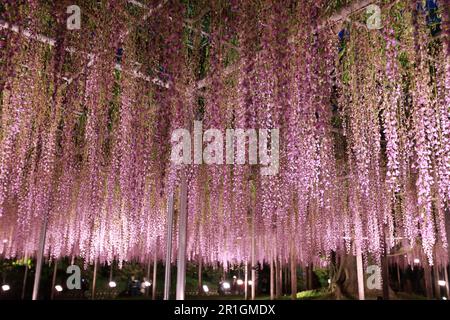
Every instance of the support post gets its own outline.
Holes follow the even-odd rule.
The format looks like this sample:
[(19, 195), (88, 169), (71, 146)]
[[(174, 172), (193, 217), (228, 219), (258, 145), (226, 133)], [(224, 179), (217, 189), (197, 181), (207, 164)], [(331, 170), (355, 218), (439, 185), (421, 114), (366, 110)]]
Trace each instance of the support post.
[(244, 273), (244, 294), (245, 300), (248, 300), (248, 261), (245, 262)]
[(275, 296), (278, 300), (280, 298), (281, 294), (281, 278), (280, 280), (281, 272), (281, 265), (280, 261), (277, 256), (276, 258), (275, 256)]
[(274, 266), (274, 259), (273, 254), (270, 260), (270, 300), (274, 300), (275, 298), (275, 291)]
[(444, 277), (446, 284), (446, 298), (449, 299), (450, 297), (449, 285), (448, 270), (447, 271), (448, 266), (446, 265), (445, 264), (443, 268), (444, 270)]
[(157, 237), (156, 242), (154, 253), (153, 270), (152, 290), (152, 300), (156, 300), (156, 292), (157, 282), (156, 284), (157, 276), (157, 250), (159, 241), (159, 237)]
[(57, 270), (58, 261), (55, 258), (54, 262), (54, 266), (52, 279), (51, 296), (51, 300), (53, 300), (54, 299), (55, 289), (56, 282)]
[(435, 294), (434, 292), (435, 298), (435, 299), (439, 300), (441, 299), (440, 292), (439, 280), (440, 278), (439, 271), (439, 267), (436, 265), (435, 264), (432, 268), (434, 277), (434, 288)]
[(381, 260), (382, 264), (382, 278), (383, 280), (382, 285), (383, 299), (385, 300), (389, 300), (389, 274), (388, 255), (388, 251), (386, 237), (386, 225), (383, 231), (383, 255)]
[(91, 299), (94, 300), (95, 298), (96, 283), (97, 277), (97, 276), (98, 258), (95, 258), (93, 274), (92, 291)]
[(32, 296), (32, 300), (36, 300), (38, 299), (40, 280), (41, 276), (43, 259), (45, 244), (46, 235), (47, 227), (47, 221), (48, 219), (46, 214), (45, 216), (42, 225), (41, 229), (40, 240), (37, 255), (36, 269), (34, 281), (33, 291)]
[(26, 253), (24, 258), (25, 268), (23, 281), (21, 297), (21, 300), (24, 300), (25, 296), (27, 280), (28, 276), (28, 263), (27, 265), (28, 258), (28, 254)]
[(198, 294), (201, 295), (203, 294), (202, 277), (202, 259), (201, 255), (199, 255), (198, 276)]
[(180, 204), (179, 227), (178, 246), (177, 277), (176, 300), (185, 300), (186, 269), (186, 256), (187, 224), (187, 182), (186, 175), (182, 174), (181, 180), (180, 195)]
[(251, 300), (255, 300), (256, 294), (257, 281), (256, 276), (256, 248), (255, 227), (255, 217), (253, 207), (251, 210), (252, 217), (251, 234), (252, 239), (251, 246), (251, 279), (252, 283), (251, 288)]
[[(151, 255), (149, 253), (148, 257), (147, 266), (147, 271), (145, 280), (150, 282), (151, 265), (152, 263)], [(145, 286), (145, 295), (148, 297), (150, 294), (150, 287)], [(153, 283), (152, 284), (153, 286)]]
[(365, 300), (364, 283), (364, 278), (363, 265), (361, 247), (359, 243), (355, 243), (356, 247), (356, 258), (357, 270), (358, 290), (358, 296), (359, 300)]
[(425, 259), (423, 266), (424, 268), (424, 280), (426, 292), (426, 295), (428, 299), (432, 299), (433, 297), (433, 284), (431, 272), (431, 268), (428, 263), (428, 260)]
[(164, 296), (164, 300), (168, 300), (170, 292), (171, 270), (171, 262), (172, 244), (173, 222), (173, 212), (174, 198), (173, 193), (169, 195), (168, 203), (167, 218), (166, 242), (166, 248), (165, 269), (165, 273)]
[(293, 245), (291, 247), (291, 297), (294, 301), (296, 299), (297, 295), (297, 276), (296, 261), (296, 257)]

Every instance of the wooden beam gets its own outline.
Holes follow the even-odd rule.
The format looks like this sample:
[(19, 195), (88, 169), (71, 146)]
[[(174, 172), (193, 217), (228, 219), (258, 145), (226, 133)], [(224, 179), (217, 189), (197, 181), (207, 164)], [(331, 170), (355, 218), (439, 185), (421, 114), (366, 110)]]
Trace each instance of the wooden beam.
[[(339, 10), (328, 18), (324, 18), (319, 24), (318, 29), (324, 28), (327, 24), (332, 23), (332, 24), (347, 19), (350, 15), (355, 13), (359, 11), (376, 2), (375, 0), (360, 0), (353, 2), (347, 6)], [(227, 76), (240, 68), (240, 61), (223, 69), (223, 76)], [(201, 89), (209, 85), (212, 81), (211, 75), (205, 78), (198, 81), (197, 83), (196, 90)], [(291, 36), (288, 40), (290, 43), (294, 40)]]
[(342, 8), (329, 17), (322, 20), (322, 21), (319, 25), (319, 29), (324, 27), (327, 24), (332, 23), (332, 24), (346, 19), (351, 15), (366, 8), (368, 6), (378, 1), (375, 0), (361, 0), (357, 1), (352, 1), (349, 5)]
[[(0, 29), (8, 29), (25, 37), (26, 38), (40, 42), (48, 45), (52, 47), (56, 47), (56, 40), (41, 34), (36, 34), (32, 33), (29, 29), (21, 29), (19, 26), (12, 24), (0, 19)], [(170, 84), (165, 82), (157, 77), (152, 78), (143, 74), (143, 73), (136, 69), (124, 70), (121, 65), (117, 63), (114, 68), (117, 70), (134, 77), (154, 84), (167, 89), (170, 87)], [(91, 67), (96, 56), (96, 55), (80, 51), (75, 48), (71, 47), (66, 47), (65, 51), (72, 53), (80, 52), (85, 55), (89, 58), (88, 67)], [(70, 84), (75, 77), (74, 77), (66, 80)]]

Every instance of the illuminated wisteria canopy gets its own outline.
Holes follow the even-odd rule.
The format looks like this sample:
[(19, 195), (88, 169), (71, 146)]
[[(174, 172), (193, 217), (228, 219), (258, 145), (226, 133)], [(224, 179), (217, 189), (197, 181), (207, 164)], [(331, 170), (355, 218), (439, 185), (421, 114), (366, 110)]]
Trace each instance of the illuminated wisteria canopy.
[[(43, 226), (46, 225), (45, 257), (82, 257), (86, 263), (136, 260), (144, 262), (155, 255), (164, 260), (167, 237), (167, 214), (169, 198), (174, 196), (174, 257), (176, 261), (181, 179), (187, 179), (187, 258), (209, 264), (251, 261), (253, 245), (255, 261), (294, 260), (301, 265), (327, 265), (336, 258), (361, 252), (365, 263), (379, 263), (384, 256), (398, 254), (407, 265), (417, 257), (430, 265), (447, 266), (450, 198), (450, 68), (448, 38), (448, 9), (435, 14), (429, 3), (444, 9), (447, 1), (380, 1), (381, 28), (368, 28), (365, 8), (373, 1), (355, 1), (351, 11), (347, 1), (280, 1), (151, 0), (138, 2), (122, 0), (100, 1), (12, 0), (0, 4), (0, 240), (0, 254), (7, 258), (36, 255)], [(229, 128), (257, 129), (279, 129), (279, 174), (262, 176), (259, 164), (201, 164), (175, 165), (171, 160), (172, 132), (180, 127), (193, 132), (194, 121), (203, 121), (203, 131), (213, 127), (224, 133)], [(68, 30), (66, 9), (75, 2), (81, 9), (81, 29)]]

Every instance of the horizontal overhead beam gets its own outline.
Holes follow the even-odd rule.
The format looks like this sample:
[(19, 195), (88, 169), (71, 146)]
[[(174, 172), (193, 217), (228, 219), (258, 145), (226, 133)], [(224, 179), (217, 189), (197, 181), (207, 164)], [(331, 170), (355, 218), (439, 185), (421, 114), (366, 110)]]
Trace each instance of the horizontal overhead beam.
[[(322, 29), (327, 25), (331, 23), (332, 24), (348, 19), (349, 16), (377, 2), (376, 0), (357, 0), (346, 6), (342, 8), (335, 13), (328, 17), (323, 19), (319, 24), (318, 29)], [(240, 62), (236, 62), (236, 63), (227, 67), (223, 69), (223, 75), (226, 76), (234, 72), (239, 69)], [(212, 80), (211, 75), (205, 78), (198, 81), (197, 84), (196, 89), (201, 89), (210, 84)], [(290, 43), (294, 40), (292, 36), (289, 40)], [(393, 4), (389, 4), (388, 7), (389, 7)], [(393, 3), (395, 3), (399, 0), (397, 0)]]
[[(211, 9), (207, 8), (201, 12), (196, 18), (192, 19), (185, 19), (183, 25), (184, 27), (189, 29), (194, 32), (211, 40), (212, 40), (212, 35), (204, 31), (198, 29), (193, 26), (194, 23), (203, 17), (206, 13), (210, 11), (210, 10)], [(139, 2), (135, 0), (128, 0), (128, 3), (132, 4), (138, 7), (143, 9), (150, 10), (146, 5)], [(226, 41), (222, 40), (219, 39), (219, 42), (224, 45), (236, 50), (240, 50), (238, 49), (240, 48), (231, 43)], [(165, 1), (162, 3), (157, 7), (161, 7), (163, 4), (167, 2), (168, 1)], [(157, 9), (156, 7), (155, 10)], [(144, 20), (146, 19), (145, 17)]]
[[(0, 29), (8, 29), (25, 37), (51, 46), (53, 47), (56, 46), (56, 40), (40, 34), (36, 34), (32, 33), (29, 29), (22, 29), (16, 25), (10, 24), (6, 21), (0, 20)], [(169, 88), (171, 86), (169, 84), (156, 77), (154, 78), (148, 77), (138, 70), (135, 69), (131, 70), (124, 70), (120, 64), (116, 64), (115, 69), (123, 72), (132, 76), (146, 81), (165, 88)], [(95, 55), (93, 54), (81, 52), (86, 54), (89, 59), (88, 67), (92, 66)], [(68, 52), (73, 53), (80, 52), (76, 49), (72, 47), (67, 47), (64, 49)], [(71, 79), (67, 80), (70, 84)]]
[(328, 23), (335, 23), (346, 19), (351, 15), (363, 9), (376, 2), (378, 2), (375, 0), (357, 0), (359, 1), (354, 1), (352, 2), (348, 5), (340, 9), (335, 13), (329, 17), (323, 20), (319, 27), (322, 27)]

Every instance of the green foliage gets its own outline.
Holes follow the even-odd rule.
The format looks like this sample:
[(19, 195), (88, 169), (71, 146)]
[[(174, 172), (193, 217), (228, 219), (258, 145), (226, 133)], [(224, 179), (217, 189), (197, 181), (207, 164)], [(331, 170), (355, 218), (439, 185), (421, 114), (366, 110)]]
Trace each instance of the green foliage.
[(25, 259), (24, 257), (23, 259), (19, 259), (12, 262), (12, 265), (15, 266), (27, 266), (29, 268), (33, 267), (32, 266), (32, 260), (29, 258)]
[(324, 297), (327, 293), (325, 291), (321, 290), (308, 290), (306, 291), (302, 291), (297, 293), (296, 297), (298, 298), (296, 299), (320, 299)]
[(329, 273), (328, 269), (315, 269), (314, 272), (318, 279), (321, 287), (327, 287), (328, 285)]

